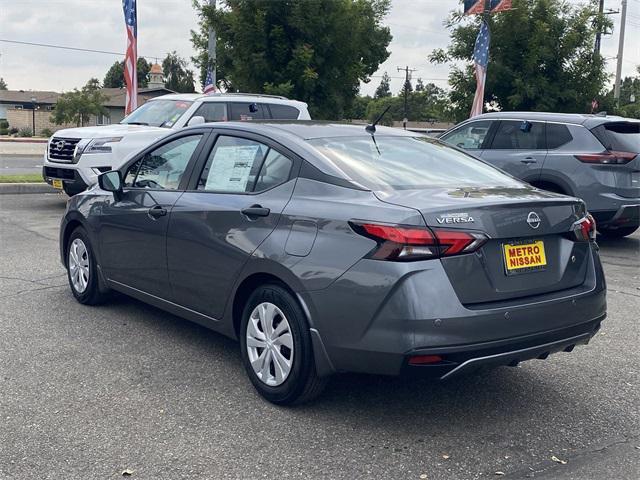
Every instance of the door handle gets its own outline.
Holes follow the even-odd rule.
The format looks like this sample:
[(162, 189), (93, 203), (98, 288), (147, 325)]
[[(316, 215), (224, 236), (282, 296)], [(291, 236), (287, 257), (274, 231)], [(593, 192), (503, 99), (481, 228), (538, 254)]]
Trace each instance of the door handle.
[(256, 204), (242, 210), (241, 209), (241, 213), (248, 217), (267, 217), (270, 213), (270, 209), (261, 206), (261, 205)]
[(531, 157), (527, 157), (524, 159), (519, 161), (522, 163), (525, 164), (530, 164), (537, 163), (537, 160)]
[(150, 208), (148, 211), (148, 216), (154, 220), (166, 215), (168, 210), (160, 205), (154, 205), (156, 206)]

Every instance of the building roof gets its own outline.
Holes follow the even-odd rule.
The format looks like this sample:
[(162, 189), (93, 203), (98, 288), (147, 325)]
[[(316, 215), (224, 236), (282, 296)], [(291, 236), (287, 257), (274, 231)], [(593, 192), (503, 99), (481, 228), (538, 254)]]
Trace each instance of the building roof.
[[(31, 104), (32, 98), (36, 98), (36, 104), (56, 104), (61, 93), (50, 91), (14, 90), (0, 90), (0, 103), (19, 104)], [(107, 98), (103, 105), (106, 107), (125, 107), (125, 88), (102, 88), (101, 91)], [(171, 90), (163, 87), (161, 88), (142, 88), (138, 89), (138, 104), (142, 104), (150, 98), (155, 96), (176, 93)]]
[(159, 64), (155, 63), (151, 66), (149, 73), (154, 74), (163, 74), (163, 72), (162, 68)]

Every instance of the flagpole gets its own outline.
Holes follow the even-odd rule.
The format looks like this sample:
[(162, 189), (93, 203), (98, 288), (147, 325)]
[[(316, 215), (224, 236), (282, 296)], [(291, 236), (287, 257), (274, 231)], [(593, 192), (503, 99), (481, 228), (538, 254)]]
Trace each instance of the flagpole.
[[(212, 83), (215, 87), (217, 85), (216, 70), (216, 63), (217, 59), (216, 50), (216, 34), (215, 29), (211, 26), (208, 33), (209, 34), (208, 43), (208, 69), (211, 73), (212, 79)], [(209, 5), (214, 11), (216, 7), (216, 0), (209, 0)]]

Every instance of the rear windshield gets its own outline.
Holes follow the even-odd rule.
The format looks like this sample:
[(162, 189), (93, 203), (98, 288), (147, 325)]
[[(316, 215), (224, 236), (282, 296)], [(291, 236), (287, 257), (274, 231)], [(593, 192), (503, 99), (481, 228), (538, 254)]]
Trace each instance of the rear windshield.
[(121, 121), (124, 124), (136, 124), (170, 128), (184, 113), (194, 102), (179, 100), (153, 100), (146, 103), (141, 106)]
[(607, 150), (626, 152), (640, 153), (640, 122), (608, 122), (597, 127), (591, 130), (604, 146)]
[(310, 144), (353, 180), (372, 190), (389, 189), (397, 190), (435, 187), (488, 186), (501, 186), (518, 187), (523, 185), (518, 181), (496, 169), (468, 155), (435, 140), (424, 137), (360, 136), (327, 138), (310, 140)]

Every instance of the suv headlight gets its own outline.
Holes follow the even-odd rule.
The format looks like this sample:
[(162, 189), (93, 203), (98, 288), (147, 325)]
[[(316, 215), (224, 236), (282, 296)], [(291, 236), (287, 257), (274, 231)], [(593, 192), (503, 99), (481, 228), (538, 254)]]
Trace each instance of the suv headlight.
[(78, 161), (81, 155), (85, 154), (104, 153), (112, 153), (112, 148), (110, 144), (116, 143), (121, 141), (123, 137), (104, 137), (106, 138), (83, 139), (76, 145), (74, 153), (74, 162)]

